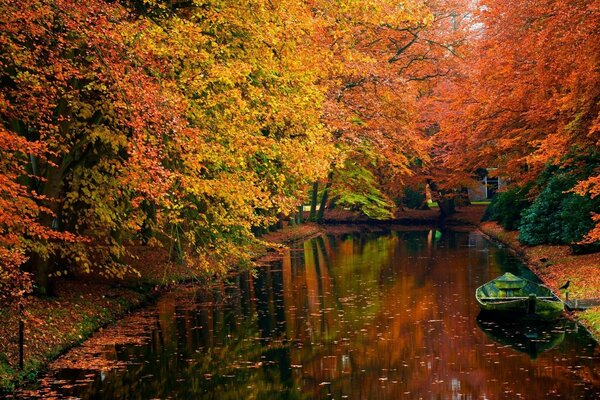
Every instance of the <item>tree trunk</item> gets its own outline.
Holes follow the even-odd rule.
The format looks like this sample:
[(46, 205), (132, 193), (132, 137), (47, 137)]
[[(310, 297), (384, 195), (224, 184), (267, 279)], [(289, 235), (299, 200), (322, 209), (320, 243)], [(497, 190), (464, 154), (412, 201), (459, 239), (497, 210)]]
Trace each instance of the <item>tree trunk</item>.
[(329, 204), (329, 209), (331, 210), (335, 209), (335, 208), (337, 204), (338, 199), (339, 201), (339, 196), (336, 196), (332, 198)]
[(143, 245), (147, 245), (149, 242), (149, 240), (155, 236), (155, 234), (152, 228), (153, 224), (156, 223), (156, 207), (154, 203), (145, 199), (141, 204), (141, 208), (144, 212), (146, 216), (144, 220), (140, 231), (141, 241)]
[(286, 217), (283, 213), (279, 213), (277, 217), (277, 219), (276, 228), (279, 230), (284, 228), (284, 219), (286, 219)]
[(458, 196), (458, 198), (456, 202), (455, 202), (457, 206), (467, 206), (471, 205), (471, 202), (469, 198), (468, 190), (466, 187), (462, 187)]
[(312, 192), (311, 205), (309, 219), (311, 221), (315, 221), (316, 219), (316, 209), (318, 197), (318, 181), (315, 181), (313, 184)]
[(184, 255), (183, 246), (181, 239), (179, 230), (181, 230), (177, 224), (173, 224), (171, 231), (171, 244), (169, 252), (171, 261), (182, 264), (185, 259)]
[(21, 302), (19, 305), (19, 324), (18, 341), (19, 363), (19, 367), (20, 371), (24, 371), (24, 307)]
[[(41, 202), (43, 206), (51, 210), (52, 214), (46, 213), (42, 213), (39, 218), (40, 224), (54, 230), (58, 230), (60, 224), (58, 219), (60, 215), (61, 201), (59, 200), (62, 188), (62, 171), (58, 166), (61, 162), (57, 160), (52, 160), (56, 166), (46, 165), (45, 180), (39, 186), (38, 193), (43, 195), (46, 198)], [(51, 295), (54, 293), (53, 280), (51, 275), (54, 271), (55, 261), (55, 256), (51, 254), (42, 254), (33, 252), (23, 268), (32, 273), (34, 284), (34, 291), (39, 294), (44, 295)]]
[(35, 293), (39, 295), (50, 296), (54, 294), (54, 283), (51, 274), (52, 272), (50, 256), (45, 257), (37, 253), (32, 253), (24, 266), (24, 270), (31, 272), (33, 280), (33, 289)]
[(302, 224), (303, 220), (303, 214), (304, 208), (302, 204), (300, 206), (299, 204), (298, 210), (297, 219), (296, 223), (298, 224)]
[(325, 186), (321, 200), (320, 206), (318, 211), (317, 220), (318, 224), (322, 223), (326, 206), (327, 203), (329, 190), (332, 184), (333, 176), (333, 171), (332, 171), (328, 173), (327, 181), (326, 186)]
[(438, 204), (442, 218), (448, 217), (456, 212), (454, 198), (440, 197), (438, 200)]

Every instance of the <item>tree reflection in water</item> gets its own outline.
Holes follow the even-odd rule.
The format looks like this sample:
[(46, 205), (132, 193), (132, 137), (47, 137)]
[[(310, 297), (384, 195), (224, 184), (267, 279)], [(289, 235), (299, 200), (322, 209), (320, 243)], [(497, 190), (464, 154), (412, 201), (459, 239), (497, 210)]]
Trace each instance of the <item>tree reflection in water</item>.
[[(126, 368), (102, 374), (88, 371), (52, 370), (50, 384), (55, 392), (87, 398), (126, 399), (145, 398), (258, 399), (344, 398), (359, 399), (435, 398), (597, 398), (600, 394), (600, 350), (585, 332), (551, 326), (534, 337), (535, 330), (513, 331), (477, 320), (478, 309), (473, 295), (477, 286), (507, 271), (532, 278), (531, 273), (506, 251), (486, 242), (479, 234), (448, 231), (394, 231), (317, 237), (286, 250), (283, 258), (251, 273), (240, 274), (227, 285), (209, 290), (188, 288), (166, 295), (150, 310), (146, 329), (148, 338), (140, 344), (106, 346), (103, 355), (127, 362)], [(536, 343), (536, 357), (530, 357), (531, 346), (526, 343)]]

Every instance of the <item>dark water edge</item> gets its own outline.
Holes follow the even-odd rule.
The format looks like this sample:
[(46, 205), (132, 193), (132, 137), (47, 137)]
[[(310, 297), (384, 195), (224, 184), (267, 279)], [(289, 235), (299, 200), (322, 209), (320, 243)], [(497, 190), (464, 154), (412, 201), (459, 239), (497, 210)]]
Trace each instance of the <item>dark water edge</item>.
[(600, 398), (600, 348), (587, 332), (565, 318), (550, 324), (496, 322), (480, 318), (474, 295), (476, 287), (508, 271), (536, 281), (536, 277), (506, 250), (485, 240), (478, 232), (430, 231), (395, 231), (321, 236), (295, 245), (279, 260), (253, 272), (241, 274), (219, 288), (182, 288), (160, 298), (156, 304), (130, 316), (58, 362), (36, 388), (18, 394), (19, 398), (144, 399), (155, 398), (242, 399), (387, 399), (406, 398), (493, 399)]

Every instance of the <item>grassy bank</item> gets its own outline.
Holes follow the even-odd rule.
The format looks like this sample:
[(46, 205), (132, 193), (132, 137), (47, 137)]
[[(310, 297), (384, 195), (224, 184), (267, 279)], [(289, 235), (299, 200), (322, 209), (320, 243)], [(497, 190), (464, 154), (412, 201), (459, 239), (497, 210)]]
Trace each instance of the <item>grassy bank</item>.
[[(503, 243), (517, 252), (542, 281), (556, 293), (565, 299), (566, 292), (558, 289), (567, 281), (571, 282), (568, 291), (570, 300), (581, 299), (600, 298), (600, 258), (598, 254), (578, 255), (573, 255), (569, 246), (543, 245), (533, 246), (524, 246), (518, 240), (518, 232), (505, 230), (495, 222), (485, 222), (480, 225), (481, 231), (494, 239)], [(592, 333), (596, 339), (600, 339), (600, 307), (595, 307), (582, 312), (574, 312), (572, 316), (582, 322)]]
[(80, 283), (65, 281), (58, 284), (55, 297), (39, 298), (30, 298), (26, 308), (25, 323), (24, 370), (18, 371), (18, 327), (19, 319), (17, 313), (8, 308), (0, 311), (0, 335), (3, 339), (0, 345), (0, 388), (5, 391), (11, 390), (14, 386), (25, 379), (33, 379), (48, 362), (85, 339), (100, 327), (120, 317), (130, 310), (143, 304), (152, 297), (155, 292), (151, 286), (144, 285), (134, 288), (114, 288), (105, 284)]
[[(147, 304), (174, 284), (194, 280), (207, 281), (214, 278), (207, 276), (197, 276), (184, 266), (170, 262), (166, 251), (150, 247), (139, 246), (131, 248), (133, 256), (126, 261), (140, 272), (140, 276), (128, 276), (121, 279), (106, 279), (95, 274), (83, 275), (73, 275), (61, 278), (56, 283), (55, 295), (51, 297), (29, 296), (24, 317), (25, 324), (24, 369), (19, 371), (18, 333), (19, 317), (14, 307), (0, 307), (0, 393), (9, 392), (22, 382), (33, 380), (53, 360), (71, 348), (78, 345), (104, 326), (122, 317), (133, 310)], [(265, 242), (284, 244), (312, 236), (319, 233), (321, 228), (314, 224), (305, 224), (286, 228), (263, 236)], [(255, 258), (259, 261), (276, 253), (277, 248), (259, 244), (254, 250)]]
[(122, 279), (107, 279), (95, 273), (83, 275), (70, 274), (59, 278), (55, 283), (55, 295), (46, 297), (32, 296), (27, 297), (23, 316), (24, 326), (24, 370), (18, 368), (19, 363), (18, 336), (19, 316), (15, 307), (0, 308), (0, 335), (3, 339), (0, 343), (0, 391), (9, 392), (17, 385), (26, 380), (32, 380), (49, 362), (86, 339), (95, 331), (121, 317), (130, 311), (146, 304), (174, 282), (189, 280), (191, 273), (180, 265), (168, 262), (168, 254), (162, 249), (140, 246), (130, 248), (133, 256), (126, 261), (140, 272), (140, 276), (135, 275), (127, 276)]

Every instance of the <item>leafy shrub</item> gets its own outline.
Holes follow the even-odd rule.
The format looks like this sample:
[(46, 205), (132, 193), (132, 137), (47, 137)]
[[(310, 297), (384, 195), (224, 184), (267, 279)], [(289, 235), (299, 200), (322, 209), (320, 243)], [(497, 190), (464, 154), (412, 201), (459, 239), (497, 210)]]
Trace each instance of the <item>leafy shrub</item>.
[(10, 391), (14, 388), (14, 384), (13, 380), (15, 379), (16, 373), (10, 366), (8, 360), (4, 354), (0, 353), (0, 394), (4, 390)]
[(527, 195), (533, 185), (529, 184), (521, 187), (515, 187), (503, 192), (497, 193), (486, 210), (482, 220), (487, 221), (498, 221), (506, 230), (517, 230), (521, 221), (521, 212), (532, 204), (527, 198)]
[(343, 168), (338, 171), (331, 190), (332, 197), (336, 198), (336, 204), (360, 212), (370, 218), (381, 220), (389, 219), (393, 218), (395, 207), (393, 201), (386, 196), (378, 187), (375, 175), (368, 169), (357, 162), (347, 158)]
[(402, 203), (405, 207), (413, 209), (424, 209), (428, 208), (426, 202), (425, 189), (422, 187), (413, 188), (411, 187), (405, 187), (403, 191)]
[(590, 214), (597, 204), (588, 197), (581, 196), (568, 192), (575, 184), (577, 180), (572, 174), (561, 172), (548, 179), (545, 186), (529, 208), (525, 209), (522, 214), (519, 239), (523, 244), (534, 245), (546, 243), (551, 244), (567, 244), (580, 241), (594, 225)]
[(600, 252), (600, 242), (596, 242), (592, 243), (574, 243), (570, 246), (573, 253), (573, 254), (578, 255), (590, 254), (598, 252)]

